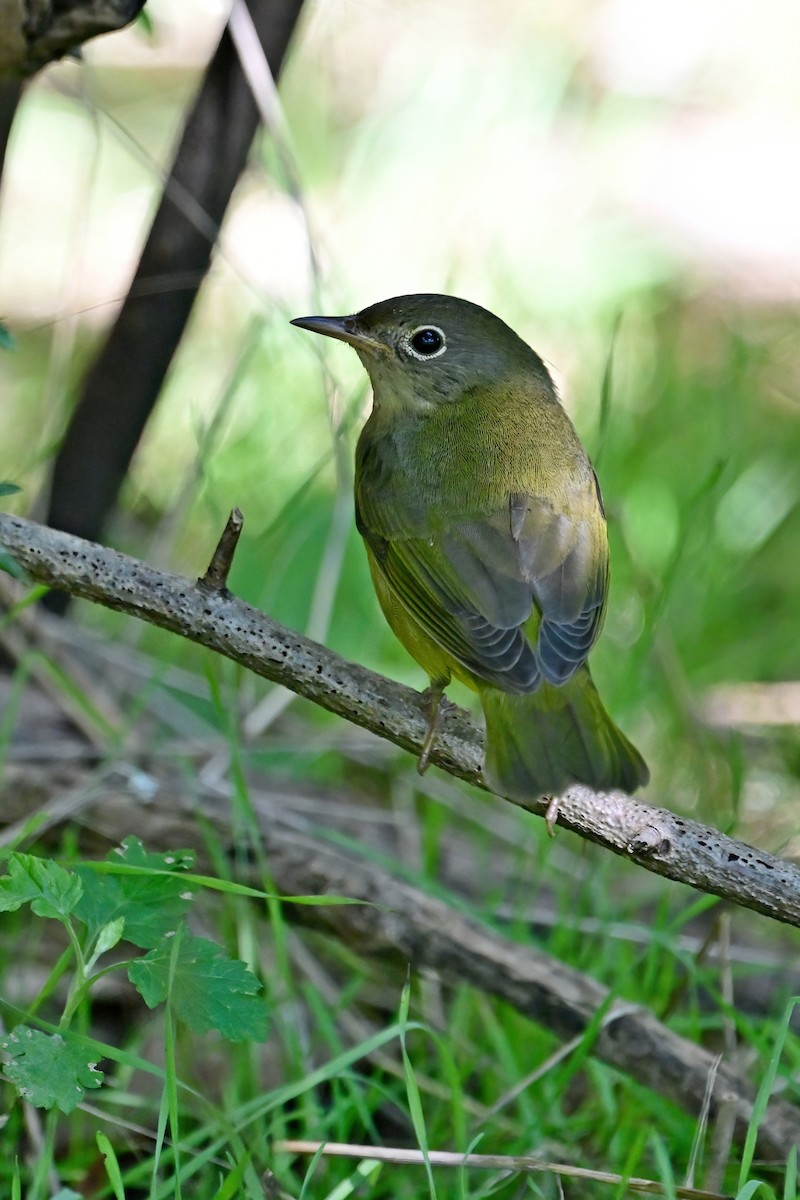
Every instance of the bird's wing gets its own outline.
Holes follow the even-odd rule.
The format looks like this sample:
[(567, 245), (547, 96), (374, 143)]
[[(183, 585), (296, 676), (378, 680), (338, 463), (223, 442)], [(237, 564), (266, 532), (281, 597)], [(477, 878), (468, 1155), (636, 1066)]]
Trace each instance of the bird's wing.
[[(492, 579), (484, 563), (466, 547), (455, 563), (450, 561), (448, 538), (395, 538), (388, 540), (365, 530), (362, 523), (362, 531), (377, 566), (391, 590), (427, 635), (469, 671), (504, 690), (518, 692), (533, 691), (541, 680), (535, 659), (522, 627), (532, 608), (531, 591), (521, 581)], [(469, 561), (468, 571), (462, 575), (463, 558)]]
[(510, 496), (512, 538), (518, 548), (520, 572), (530, 585), (541, 619), (535, 651), (537, 663), (544, 678), (556, 685), (566, 682), (585, 661), (601, 630), (608, 588), (609, 562), (606, 525), (599, 488), (594, 473), (575, 497), (569, 516), (556, 512), (546, 501), (523, 494)]
[[(605, 526), (597, 500), (573, 517), (556, 512), (546, 500), (515, 493), (502, 508), (488, 515), (467, 516), (442, 526), (432, 518), (426, 536), (420, 536), (418, 519), (408, 531), (398, 528), (397, 510), (392, 511), (390, 536), (382, 532), (381, 505), (375, 496), (358, 498), (358, 525), (388, 586), (427, 634), (472, 673), (509, 692), (535, 691), (542, 678), (557, 684), (565, 682), (585, 660), (599, 631), (606, 594), (608, 561)], [(535, 646), (529, 640), (535, 629), (526, 626), (535, 608), (541, 614)]]

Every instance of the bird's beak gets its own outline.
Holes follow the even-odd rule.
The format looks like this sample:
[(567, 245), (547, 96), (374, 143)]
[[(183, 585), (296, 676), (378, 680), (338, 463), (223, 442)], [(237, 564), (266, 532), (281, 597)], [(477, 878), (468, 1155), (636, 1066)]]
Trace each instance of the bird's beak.
[(336, 317), (332, 316), (309, 316), (294, 319), (290, 322), (295, 326), (348, 343), (357, 350), (386, 353), (389, 349), (386, 343), (367, 334), (359, 328), (357, 316)]

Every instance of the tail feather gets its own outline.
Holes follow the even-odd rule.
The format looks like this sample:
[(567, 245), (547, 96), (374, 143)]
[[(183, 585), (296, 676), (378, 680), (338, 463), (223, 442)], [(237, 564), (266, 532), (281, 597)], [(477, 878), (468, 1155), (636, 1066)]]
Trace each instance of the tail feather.
[(649, 771), (642, 757), (607, 713), (587, 669), (583, 668), (565, 685), (557, 687), (544, 683), (534, 693), (512, 695), (491, 687), (480, 689), (488, 733), (484, 777), (489, 787), (496, 793), (518, 801), (559, 794), (573, 783), (581, 783), (598, 790), (619, 789), (631, 793), (648, 781)]

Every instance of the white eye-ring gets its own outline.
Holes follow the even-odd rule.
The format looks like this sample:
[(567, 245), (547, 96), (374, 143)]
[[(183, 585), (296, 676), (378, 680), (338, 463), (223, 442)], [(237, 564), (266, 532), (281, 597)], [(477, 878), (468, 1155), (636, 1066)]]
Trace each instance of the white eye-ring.
[(425, 325), (417, 328), (407, 337), (406, 348), (411, 355), (419, 360), (423, 361), (441, 356), (447, 349), (445, 334), (441, 328), (431, 325)]

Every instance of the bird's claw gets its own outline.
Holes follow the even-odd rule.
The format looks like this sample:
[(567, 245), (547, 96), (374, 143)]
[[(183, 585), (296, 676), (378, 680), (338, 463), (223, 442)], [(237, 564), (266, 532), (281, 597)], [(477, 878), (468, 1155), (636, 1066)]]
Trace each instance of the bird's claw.
[(444, 694), (445, 683), (437, 683), (427, 687), (422, 694), (425, 704), (428, 725), (417, 766), (420, 775), (424, 774), (428, 766), (442, 715), (455, 706)]
[(545, 819), (548, 836), (551, 838), (555, 838), (555, 828), (559, 814), (559, 796), (545, 797), (548, 801), (545, 813)]

